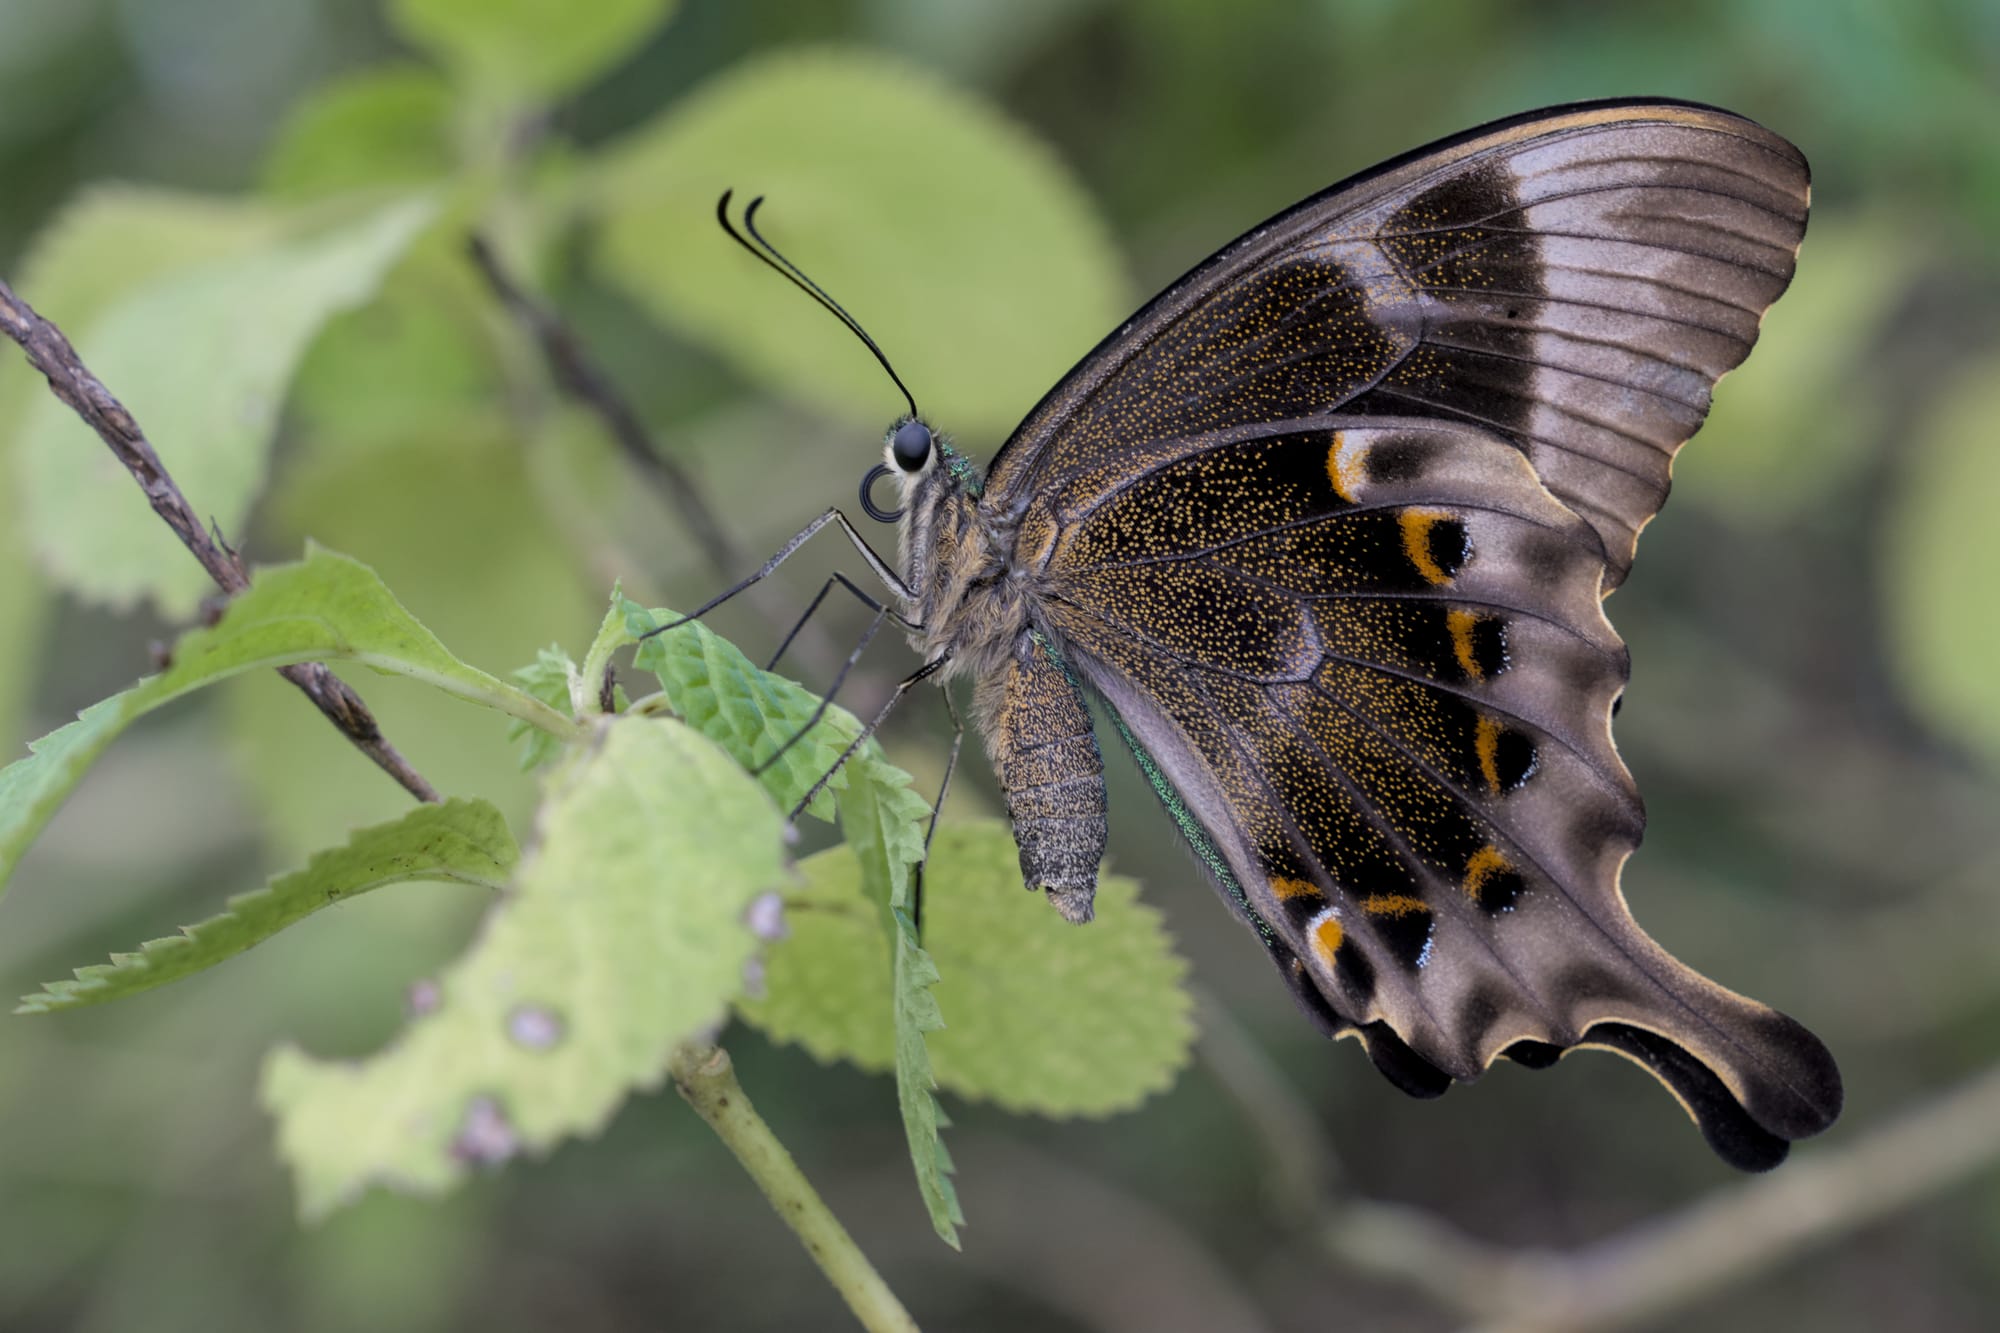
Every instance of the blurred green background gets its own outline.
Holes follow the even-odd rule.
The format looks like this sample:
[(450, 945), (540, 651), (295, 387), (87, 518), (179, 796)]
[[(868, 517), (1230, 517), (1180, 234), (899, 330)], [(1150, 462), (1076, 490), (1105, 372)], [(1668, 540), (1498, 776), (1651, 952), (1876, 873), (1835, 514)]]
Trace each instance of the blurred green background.
[[(1815, 208), (1796, 283), (1680, 466), (1677, 489), (1610, 610), (1636, 664), (1617, 734), (1652, 814), (1624, 887), (1639, 919), (1685, 961), (1808, 1022), (1840, 1057), (1850, 1092), (1844, 1121), (1794, 1160), (1853, 1139), (2000, 1059), (2000, 542), (2000, 6), (1989, 3), (1534, 4), (851, 0), (812, 5), (604, 0), (526, 44), (489, 43), (468, 0), (0, 0), (0, 272), (60, 324), (136, 411), (197, 504), (259, 560), (291, 559), (307, 535), (368, 562), (463, 658), (502, 673), (554, 639), (578, 652), (616, 576), (637, 596), (691, 606), (723, 580), (596, 423), (565, 406), (460, 253), (475, 224), (573, 320), (671, 455), (710, 488), (746, 560), (851, 494), (899, 400), (836, 324), (730, 249), (709, 218), (720, 185), (767, 193), (766, 229), (876, 333), (932, 417), (983, 458), (1062, 368), (1157, 287), (1255, 221), (1383, 157), (1490, 118), (1574, 98), (1660, 94), (1724, 104), (1797, 141), (1814, 164)], [(378, 1195), (304, 1232), (253, 1092), (263, 1051), (284, 1037), (331, 1056), (372, 1051), (398, 1024), (406, 987), (457, 952), (481, 903), (444, 886), (346, 904), (212, 973), (119, 1007), (0, 1023), (0, 1327), (28, 1329), (840, 1328), (845, 1312), (730, 1158), (673, 1095), (636, 1099), (605, 1134), (428, 1204)], [(912, 1185), (889, 1085), (731, 1030), (724, 1036), (757, 1103), (927, 1328), (1438, 1329), (1461, 1321), (1412, 1291), (1348, 1272), (1280, 1201), (1260, 1139), (1206, 1061), (1133, 1116), (1054, 1125), (951, 1102), (967, 1252), (937, 1244)], [(1279, 1069), (1352, 1189), (1510, 1245), (1578, 1247), (1734, 1184), (1666, 1096), (1624, 1061), (1586, 1057), (1541, 1075), (1507, 1066), (1433, 1104), (1404, 1100), (1349, 1046), (1326, 1049), (1190, 865), (1130, 764), (1113, 764), (1112, 860), (1163, 910), (1207, 997)], [(148, 721), (111, 751), (23, 866), (0, 918), (0, 984), (18, 992), (193, 919), (402, 800), (278, 680), (248, 677)], [(0, 413), (0, 722), (11, 752), (137, 676), (199, 594), (172, 545), (103, 555), (98, 544), (152, 520), (5, 348)], [(1660, 1318), (1658, 1327), (1990, 1329), (2000, 1308), (2000, 1181), (1990, 1171)], [(301, 315), (289, 289), (187, 285), (151, 324), (116, 304), (146, 276), (298, 242), (420, 190), (437, 212), (415, 244)], [(434, 783), (525, 811), (533, 793), (492, 722), (388, 681), (354, 678), (394, 738)], [(944, 758), (942, 707), (922, 698), (888, 735), (895, 759), (932, 783)], [(838, 606), (793, 667), (818, 683), (859, 619)], [(885, 639), (849, 700), (860, 711), (908, 666)], [(969, 748), (954, 812), (998, 809), (992, 777)], [(735, 606), (716, 623), (754, 653), (776, 634), (758, 607)], [(795, 561), (781, 606), (804, 603), (839, 548)], [(217, 439), (169, 430), (229, 411)], [(549, 6), (493, 6), (495, 30)], [(121, 336), (144, 387), (112, 373)]]

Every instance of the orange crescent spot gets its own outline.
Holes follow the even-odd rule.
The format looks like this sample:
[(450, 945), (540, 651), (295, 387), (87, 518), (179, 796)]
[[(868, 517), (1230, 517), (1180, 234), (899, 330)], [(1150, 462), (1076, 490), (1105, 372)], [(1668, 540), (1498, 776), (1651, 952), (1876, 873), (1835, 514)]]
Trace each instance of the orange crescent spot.
[(1441, 585), (1449, 581), (1450, 575), (1437, 564), (1430, 553), (1429, 544), (1430, 529), (1436, 523), (1451, 516), (1446, 510), (1418, 507), (1402, 510), (1399, 519), (1406, 555), (1425, 580), (1433, 585)]
[(1270, 881), (1271, 891), (1282, 903), (1304, 898), (1317, 898), (1321, 896), (1317, 887), (1306, 881), (1294, 878), (1275, 878)]
[(1475, 613), (1459, 609), (1447, 611), (1447, 629), (1452, 642), (1457, 663), (1470, 680), (1481, 683), (1484, 679), (1484, 671), (1478, 660), (1473, 639), (1473, 632), (1480, 619)]
[(1330, 970), (1335, 967), (1335, 957), (1344, 940), (1344, 928), (1329, 910), (1313, 923), (1310, 932), (1311, 946), (1323, 966)]
[(1498, 768), (1498, 744), (1502, 731), (1501, 725), (1491, 717), (1482, 715), (1478, 719), (1475, 740), (1475, 748), (1480, 770), (1489, 792), (1498, 795), (1502, 785)]
[(1475, 902), (1479, 902), (1489, 880), (1495, 876), (1512, 870), (1512, 865), (1494, 845), (1488, 844), (1479, 849), (1467, 862), (1466, 873), (1462, 888), (1468, 898)]
[(1375, 894), (1361, 900), (1360, 905), (1363, 911), (1371, 916), (1386, 917), (1399, 917), (1413, 913), (1428, 913), (1430, 909), (1422, 899), (1410, 895), (1396, 894)]

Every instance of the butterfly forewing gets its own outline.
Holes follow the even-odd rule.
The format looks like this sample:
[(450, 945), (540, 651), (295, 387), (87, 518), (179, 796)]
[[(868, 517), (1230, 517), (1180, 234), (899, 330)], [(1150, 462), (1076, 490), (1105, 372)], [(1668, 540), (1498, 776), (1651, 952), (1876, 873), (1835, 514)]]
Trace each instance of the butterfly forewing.
[(1644, 826), (1638, 794), (1611, 741), (1610, 717), (1629, 665), (1599, 603), (1626, 572), (1637, 533), (1664, 499), (1672, 453), (1700, 424), (1715, 380), (1746, 355), (1763, 310), (1784, 288), (1805, 220), (1806, 168), (1790, 145), (1724, 112), (1653, 105), (1572, 109), (1473, 133), (1307, 202), (1247, 236), (1183, 279), (1093, 353), (1034, 412), (994, 464), (981, 507), (1016, 528), (1016, 564), (1032, 571), (1042, 625), (1120, 720), (1225, 864), (1218, 877), (1307, 1004), (1331, 1030), (1357, 1030), (1384, 1071), (1411, 1092), (1474, 1077), (1502, 1052), (1535, 1064), (1581, 1042), (1639, 1059), (1681, 1097), (1719, 1149), (1742, 1165), (1767, 1166), (1838, 1111), (1839, 1079), (1822, 1046), (1792, 1020), (1713, 985), (1660, 950), (1629, 916), (1617, 879)]
[(1542, 115), (1472, 134), (1331, 190), (1260, 227), (1189, 274), (1104, 343), (1041, 403), (994, 462), (987, 488), (1023, 502), (1050, 469), (1064, 479), (1110, 467), (1133, 446), (1172, 447), (1233, 426), (1331, 410), (1446, 418), (1482, 425), (1525, 450), (1547, 487), (1596, 529), (1607, 550), (1606, 591), (1623, 580), (1639, 530), (1665, 500), (1672, 454), (1700, 425), (1715, 381), (1747, 356), (1763, 312), (1789, 282), (1806, 218), (1810, 184), (1804, 160), (1787, 142), (1729, 113), (1680, 105), (1606, 106)]

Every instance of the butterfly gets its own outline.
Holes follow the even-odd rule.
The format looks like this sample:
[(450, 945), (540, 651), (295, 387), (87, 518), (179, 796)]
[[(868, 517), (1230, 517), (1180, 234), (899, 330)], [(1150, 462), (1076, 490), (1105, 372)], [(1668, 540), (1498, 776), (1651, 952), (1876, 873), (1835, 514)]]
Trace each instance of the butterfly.
[[(1228, 908), (1260, 940), (1303, 1012), (1328, 1036), (1356, 1038), (1391, 1083), (1420, 1098), (1475, 1079), (1499, 1057), (1542, 1068), (1574, 1048), (1605, 1048), (1640, 1063), (1675, 1095), (1725, 1162), (1761, 1171), (1837, 1118), (1843, 1091), (1832, 1056), (1800, 1023), (1702, 977), (1656, 944), (1632, 918), (1618, 880), (1644, 829), (1643, 802), (1611, 738), (1630, 659), (1601, 606), (1631, 568), (1637, 536), (1665, 501), (1674, 454), (1703, 421), (1716, 380), (1747, 357), (1764, 313), (1790, 282), (1808, 214), (1809, 167), (1795, 146), (1750, 121), (1697, 103), (1625, 100), (1558, 107), (1499, 121), (1419, 149), (1334, 186), (1250, 230), (1176, 281), (1091, 351), (1035, 406), (983, 473), (909, 406), (861, 487), (869, 515), (899, 524), (900, 561), (869, 556), (925, 664), (911, 679), (967, 677), (1016, 837), (1023, 880), (1072, 922), (1087, 923), (1107, 832), (1102, 740), (1125, 743)], [(893, 369), (860, 327), (780, 254), (788, 274), (817, 294)], [(900, 483), (901, 508), (882, 510), (870, 493), (885, 476)]]

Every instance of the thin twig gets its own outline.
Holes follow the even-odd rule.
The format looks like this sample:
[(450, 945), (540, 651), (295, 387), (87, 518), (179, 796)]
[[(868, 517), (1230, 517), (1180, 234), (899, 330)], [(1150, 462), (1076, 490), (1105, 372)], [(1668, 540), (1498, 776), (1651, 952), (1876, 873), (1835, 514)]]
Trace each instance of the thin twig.
[[(56, 326), (39, 315), (0, 280), (0, 328), (22, 348), (32, 366), (47, 379), (51, 391), (95, 431), (140, 486), (149, 503), (228, 597), (248, 589), (249, 575), (238, 555), (218, 542), (204, 526), (131, 414), (82, 363), (72, 344)], [(358, 748), (416, 798), (428, 802), (439, 802), (440, 796), (383, 736), (371, 713), (356, 693), (321, 663), (302, 663), (278, 669)]]
[[(1331, 1259), (1345, 1267), (1418, 1288), (1440, 1304), (1476, 1321), (1480, 1333), (1577, 1333), (1621, 1327), (1692, 1302), (1728, 1284), (1970, 1177), (2000, 1160), (2000, 1066), (1840, 1146), (1805, 1149), (1778, 1171), (1714, 1191), (1687, 1206), (1572, 1252), (1519, 1248), (1480, 1240), (1420, 1209), (1353, 1196), (1320, 1203), (1319, 1236)], [(1203, 1040), (1203, 1062), (1246, 1111), (1246, 1119), (1279, 1170), (1294, 1169), (1303, 1151), (1310, 1162), (1332, 1160), (1310, 1132), (1313, 1119), (1288, 1083), (1263, 1064), (1218, 1057), (1221, 1045)], [(1214, 1024), (1220, 1006), (1205, 1000), (1204, 1024)]]
[[(739, 546), (716, 517), (716, 509), (693, 474), (656, 446), (636, 410), (589, 354), (579, 337), (554, 310), (533, 297), (508, 273), (491, 244), (477, 232), (468, 238), (468, 253), (498, 301), (533, 339), (547, 364), (553, 382), (560, 391), (598, 416), (626, 458), (672, 505), (717, 578), (732, 582), (748, 562)], [(833, 660), (830, 647), (816, 629), (808, 626), (804, 642), (796, 646), (806, 663), (821, 669)], [(784, 625), (774, 609), (753, 593), (751, 601), (772, 618), (774, 625)]]
[(670, 1072), (681, 1095), (718, 1134), (869, 1333), (916, 1333), (916, 1323), (802, 1173), (792, 1157), (755, 1110), (735, 1076), (728, 1052), (700, 1042), (678, 1046), (670, 1058)]

